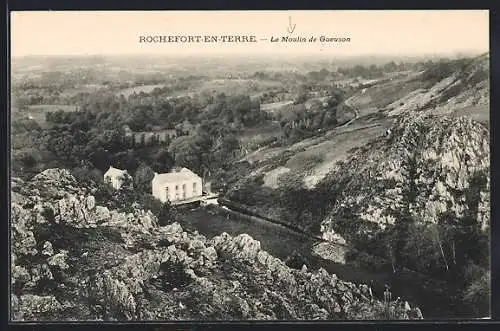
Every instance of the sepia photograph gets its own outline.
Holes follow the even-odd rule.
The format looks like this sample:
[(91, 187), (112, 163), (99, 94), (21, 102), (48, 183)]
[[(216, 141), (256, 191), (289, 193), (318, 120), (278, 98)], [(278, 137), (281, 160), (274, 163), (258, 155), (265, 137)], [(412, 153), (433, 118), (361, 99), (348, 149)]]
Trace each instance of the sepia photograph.
[(11, 322), (95, 322), (243, 321), (462, 320), (490, 319), (490, 89), (489, 10), (283, 10), (279, 11), (14, 11), (10, 13), (10, 252), (9, 317)]

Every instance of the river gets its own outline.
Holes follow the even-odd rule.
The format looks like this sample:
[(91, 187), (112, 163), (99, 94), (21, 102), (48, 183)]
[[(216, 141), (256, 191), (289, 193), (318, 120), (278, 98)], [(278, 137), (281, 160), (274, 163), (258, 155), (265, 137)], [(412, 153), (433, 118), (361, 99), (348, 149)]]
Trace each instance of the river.
[(385, 283), (391, 286), (393, 298), (401, 297), (402, 300), (407, 300), (411, 306), (418, 306), (426, 319), (443, 319), (472, 317), (466, 315), (457, 301), (450, 297), (444, 282), (431, 280), (421, 275), (409, 272), (405, 272), (394, 275), (392, 270), (376, 271), (366, 269), (350, 264), (342, 264), (323, 259), (311, 254), (313, 245), (317, 244), (318, 240), (308, 237), (284, 227), (267, 221), (251, 219), (227, 212), (220, 212), (214, 213), (203, 207), (180, 211), (181, 224), (185, 229), (195, 230), (209, 238), (224, 232), (234, 236), (245, 233), (260, 241), (262, 249), (279, 258), (285, 260), (295, 254), (300, 254), (306, 265), (310, 269), (316, 270), (322, 267), (330, 273), (335, 273), (341, 280), (368, 284), (373, 281), (373, 292), (376, 297), (381, 298)]

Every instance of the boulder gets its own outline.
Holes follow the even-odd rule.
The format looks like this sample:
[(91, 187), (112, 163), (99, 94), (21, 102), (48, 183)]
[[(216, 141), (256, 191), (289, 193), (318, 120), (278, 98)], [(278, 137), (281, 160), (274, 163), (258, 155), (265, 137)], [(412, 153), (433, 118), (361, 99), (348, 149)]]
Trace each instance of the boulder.
[(54, 252), (52, 245), (49, 241), (45, 241), (44, 245), (43, 246), (42, 254), (47, 256), (51, 256), (55, 253)]
[(217, 254), (217, 252), (214, 247), (210, 246), (208, 247), (207, 247), (203, 250), (202, 255), (208, 259), (210, 261), (216, 261), (218, 257)]
[(68, 255), (68, 251), (62, 250), (60, 252), (54, 255), (47, 259), (48, 264), (51, 266), (56, 266), (63, 270), (69, 268), (69, 266), (66, 261)]

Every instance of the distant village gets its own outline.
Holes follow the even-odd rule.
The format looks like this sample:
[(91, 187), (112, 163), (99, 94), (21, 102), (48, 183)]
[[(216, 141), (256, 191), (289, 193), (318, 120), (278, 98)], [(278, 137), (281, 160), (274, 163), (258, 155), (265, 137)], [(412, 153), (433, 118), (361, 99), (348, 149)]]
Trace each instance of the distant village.
[[(175, 168), (170, 172), (160, 174), (155, 172), (154, 176), (151, 182), (151, 192), (154, 197), (164, 203), (168, 201), (174, 205), (197, 204), (205, 205), (210, 204), (217, 204), (217, 194), (212, 193), (208, 182), (204, 184), (202, 178), (187, 168)], [(132, 177), (127, 171), (110, 166), (104, 175), (104, 181), (115, 189), (119, 190), (126, 184), (132, 185)]]

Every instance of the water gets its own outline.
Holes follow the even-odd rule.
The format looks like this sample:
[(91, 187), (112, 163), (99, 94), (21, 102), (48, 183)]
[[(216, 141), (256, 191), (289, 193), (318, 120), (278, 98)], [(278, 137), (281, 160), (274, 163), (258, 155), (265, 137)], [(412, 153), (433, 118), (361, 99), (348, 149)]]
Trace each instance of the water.
[(300, 254), (308, 268), (314, 270), (322, 267), (330, 273), (335, 273), (341, 279), (359, 284), (363, 283), (368, 284), (373, 281), (373, 292), (376, 297), (382, 298), (385, 283), (392, 287), (393, 299), (399, 297), (409, 302), (411, 306), (418, 306), (426, 319), (465, 318), (463, 309), (457, 305), (448, 294), (444, 283), (431, 280), (421, 275), (405, 272), (394, 275), (392, 270), (374, 271), (350, 264), (340, 264), (311, 255), (312, 247), (318, 241), (281, 226), (263, 220), (259, 221), (228, 213), (214, 213), (204, 208), (195, 209), (181, 211), (181, 225), (187, 229), (195, 230), (209, 238), (225, 232), (234, 236), (245, 233), (260, 241), (262, 249), (285, 261), (296, 253)]

